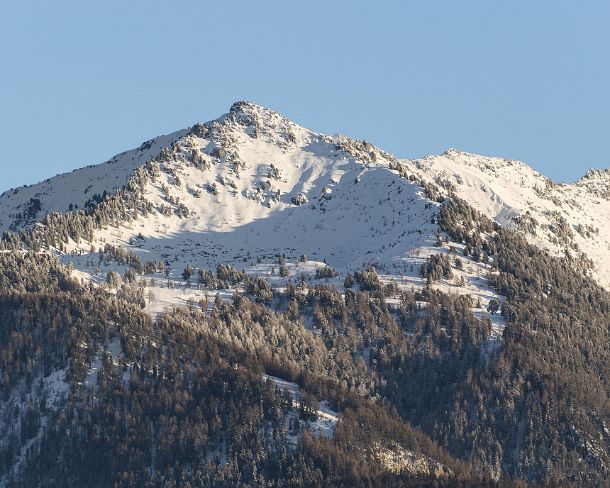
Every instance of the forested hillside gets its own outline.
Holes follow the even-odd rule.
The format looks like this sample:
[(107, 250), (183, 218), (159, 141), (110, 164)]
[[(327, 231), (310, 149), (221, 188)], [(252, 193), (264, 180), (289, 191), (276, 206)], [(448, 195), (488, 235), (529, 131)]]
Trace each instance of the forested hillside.
[[(467, 464), (454, 458), (373, 396), (360, 393), (353, 388), (362, 381), (361, 393), (372, 391), (375, 381), (352, 359), (342, 338), (334, 346), (314, 337), (285, 312), (278, 312), (237, 295), (233, 304), (218, 304), (210, 314), (178, 309), (154, 322), (125, 296), (116, 299), (103, 291), (77, 284), (54, 258), (33, 254), (2, 253), (2, 290), (1, 324), (3, 415), (2, 469), (6, 486), (183, 486), (232, 485), (289, 486), (325, 483), (337, 485), (365, 486), (371, 483), (452, 485), (480, 481)], [(309, 425), (317, 419), (319, 399), (323, 399), (340, 419), (330, 437), (311, 431)], [(263, 379), (263, 372), (297, 382), (303, 391), (297, 403), (272, 381)], [(380, 453), (399, 450), (411, 453), (399, 468), (386, 465)]]
[[(98, 193), (75, 204), (83, 172), (35, 187), (30, 213), (0, 212), (7, 231), (0, 242), (0, 486), (82, 487), (325, 486), (603, 486), (610, 474), (610, 296), (597, 278), (600, 269), (569, 236), (552, 249), (532, 239), (524, 216), (513, 226), (478, 211), (482, 202), (465, 200), (458, 187), (419, 166), (399, 160), (365, 142), (313, 133), (266, 109), (240, 101), (222, 118), (148, 143), (91, 172)], [(45, 212), (44, 199), (61, 198), (60, 185), (72, 187), (65, 200)], [(105, 171), (121, 163), (121, 185)]]

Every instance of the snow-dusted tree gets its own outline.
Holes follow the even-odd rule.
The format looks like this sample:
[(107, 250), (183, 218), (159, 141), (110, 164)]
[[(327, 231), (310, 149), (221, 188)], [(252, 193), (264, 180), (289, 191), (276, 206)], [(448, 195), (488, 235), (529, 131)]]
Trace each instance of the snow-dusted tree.
[(498, 300), (494, 299), (491, 299), (487, 307), (487, 311), (491, 314), (493, 315), (497, 313), (500, 307)]
[(354, 279), (352, 274), (348, 272), (346, 275), (344, 282), (344, 287), (348, 289), (352, 288), (354, 285)]
[(122, 280), (120, 275), (116, 272), (112, 271), (108, 271), (106, 278), (106, 284), (112, 288), (116, 288), (121, 285)]
[(192, 275), (193, 271), (192, 267), (189, 265), (187, 265), (184, 269), (182, 273), (182, 277), (185, 282), (189, 282)]

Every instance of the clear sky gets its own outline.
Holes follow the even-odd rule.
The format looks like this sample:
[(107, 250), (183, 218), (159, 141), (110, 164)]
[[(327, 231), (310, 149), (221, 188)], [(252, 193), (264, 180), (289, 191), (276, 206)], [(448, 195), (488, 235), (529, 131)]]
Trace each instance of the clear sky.
[(314, 131), (345, 134), (374, 143), (400, 157), (411, 158), (444, 151), (447, 147), (522, 160), (557, 181), (573, 181), (591, 167), (610, 167), (610, 5), (609, 1), (487, 1), (265, 1), (43, 0), (0, 0), (0, 190), (31, 183), (78, 167), (101, 162), (152, 137), (220, 116), (235, 100), (248, 99), (274, 109)]

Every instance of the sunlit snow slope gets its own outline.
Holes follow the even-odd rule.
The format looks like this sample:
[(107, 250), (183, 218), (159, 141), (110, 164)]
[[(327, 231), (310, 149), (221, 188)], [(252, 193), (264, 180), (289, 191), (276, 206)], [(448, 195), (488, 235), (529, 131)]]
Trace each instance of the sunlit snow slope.
[(115, 156), (110, 160), (102, 164), (85, 167), (72, 172), (59, 175), (36, 184), (7, 191), (0, 196), (0, 234), (5, 231), (22, 229), (32, 223), (43, 219), (46, 213), (57, 212), (64, 212), (75, 209), (84, 208), (90, 204), (95, 204), (106, 192), (110, 194), (126, 184), (128, 178), (136, 168), (147, 162), (164, 148), (188, 132), (184, 130), (165, 136), (161, 136), (146, 142), (136, 149), (127, 151)]
[[(396, 272), (405, 269), (407, 257), (412, 250), (432, 243), (439, 228), (431, 222), (438, 209), (422, 195), (421, 188), (402, 178), (387, 167), (392, 157), (368, 144), (353, 141), (341, 136), (330, 137), (314, 133), (293, 123), (276, 113), (244, 101), (234, 105), (228, 114), (213, 122), (196, 126), (153, 160), (157, 177), (148, 183), (143, 194), (156, 211), (118, 228), (110, 227), (96, 233), (93, 244), (96, 249), (107, 243), (129, 247), (145, 260), (166, 261), (175, 269), (187, 264), (213, 269), (219, 263), (228, 263), (242, 269), (254, 260), (276, 261), (279, 254), (285, 254), (287, 260), (295, 260), (306, 254), (311, 260), (324, 261), (338, 270), (362, 269), (371, 264)], [(89, 251), (91, 244), (82, 242), (80, 248), (85, 252)]]
[[(92, 242), (72, 243), (66, 250), (85, 254), (107, 243), (124, 246), (139, 254), (143, 260), (167, 262), (175, 273), (185, 264), (210, 269), (223, 262), (243, 269), (257, 264), (275, 263), (280, 253), (291, 263), (306, 255), (311, 261), (326, 262), (341, 273), (374, 264), (380, 272), (395, 277), (416, 277), (423, 256), (444, 250), (431, 246), (440, 230), (433, 220), (439, 205), (426, 199), (420, 188), (389, 168), (399, 160), (374, 146), (342, 136), (328, 136), (312, 132), (267, 109), (248, 102), (238, 102), (219, 119), (149, 141), (137, 149), (120, 154), (102, 165), (92, 166), (33, 185), (4, 193), (0, 198), (0, 231), (21, 229), (43, 218), (45, 213), (87, 207), (106, 192), (111, 193), (124, 184), (136, 169), (149, 161), (157, 175), (145, 185), (143, 196), (154, 210), (135, 221), (97, 231)], [(610, 172), (592, 171), (573, 185), (557, 185), (522, 163), (449, 150), (441, 155), (399, 162), (412, 174), (451, 190), (497, 222), (521, 229), (532, 242), (556, 253), (590, 258), (601, 284), (610, 287), (610, 250), (607, 236), (610, 230)]]
[(443, 154), (404, 162), (414, 172), (426, 180), (433, 181), (453, 190), (462, 198), (479, 210), (502, 225), (514, 227), (523, 231), (530, 241), (559, 255), (564, 255), (567, 251), (573, 256), (583, 255), (592, 261), (597, 278), (604, 287), (610, 288), (610, 171), (590, 170), (583, 178), (572, 184), (556, 184), (523, 163), (495, 157), (486, 157), (450, 149)]

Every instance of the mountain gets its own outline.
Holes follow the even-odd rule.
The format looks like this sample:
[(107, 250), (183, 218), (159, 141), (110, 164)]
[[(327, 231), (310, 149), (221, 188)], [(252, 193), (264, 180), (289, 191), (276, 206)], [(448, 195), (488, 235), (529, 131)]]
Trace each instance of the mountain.
[[(325, 263), (343, 274), (373, 266), (404, 288), (421, 287), (420, 266), (436, 249), (434, 245), (441, 228), (433, 221), (439, 205), (424, 196), (418, 185), (401, 177), (392, 167), (401, 165), (397, 159), (365, 142), (358, 142), (343, 136), (325, 136), (303, 128), (272, 111), (248, 102), (238, 102), (220, 119), (143, 144), (146, 150), (125, 153), (111, 161), (132, 161), (133, 153), (141, 165), (149, 164), (147, 180), (141, 189), (141, 198), (150, 211), (133, 219), (96, 229), (91, 240), (84, 239), (78, 244), (72, 238), (65, 248), (64, 262), (71, 262), (90, 279), (105, 279), (97, 263), (87, 258), (92, 247), (96, 251), (108, 244), (128, 249), (143, 260), (164, 264), (170, 270), (170, 276), (178, 279), (187, 265), (214, 270), (218, 264), (228, 264), (254, 275), (268, 276), (279, 284), (287, 280), (271, 272), (280, 254), (288, 261), (289, 278), (312, 273)], [(13, 206), (5, 205), (4, 215), (21, 215), (33, 197), (47, 203), (52, 195), (62, 195), (63, 200), (55, 208), (84, 208), (88, 198), (100, 199), (103, 191), (111, 195), (113, 187), (80, 192), (71, 189), (87, 189), (92, 183), (113, 181), (116, 164), (111, 162), (50, 180), (43, 188), (36, 185), (22, 190), (15, 195), (3, 194), (0, 201), (11, 198)], [(467, 284), (453, 287), (458, 293), (476, 293), (483, 301), (483, 308), (495, 296), (484, 283), (487, 270), (483, 263), (471, 263), (470, 269), (456, 274), (455, 282), (464, 274)], [(149, 310), (161, 311), (167, 304), (202, 298), (198, 290), (173, 292), (170, 297), (167, 289), (155, 286), (152, 294), (158, 303), (149, 304)], [(17, 229), (32, 221), (19, 217), (0, 221), (3, 229)], [(160, 143), (170, 141), (169, 146), (160, 152)], [(460, 243), (450, 243), (459, 249), (464, 246)], [(301, 264), (301, 256), (309, 258)]]
[(227, 484), (273, 486), (319, 485), (338, 486), (508, 486), (516, 482), (582, 486), (604, 483), (610, 464), (610, 362), (608, 241), (609, 171), (591, 171), (575, 184), (558, 186), (523, 163), (453, 151), (417, 160), (402, 160), (364, 141), (312, 132), (273, 111), (248, 102), (237, 102), (220, 118), (149, 141), (106, 162), (0, 195), (0, 382), (0, 470), (2, 486), (223, 486)]
[[(402, 184), (400, 198), (390, 193), (383, 197), (388, 202), (376, 210), (372, 203), (379, 198), (378, 187), (401, 181), (393, 170), (399, 166), (422, 181), (439, 185), (442, 191), (448, 189), (498, 224), (521, 230), (530, 242), (557, 255), (569, 254), (590, 260), (595, 277), (603, 286), (610, 287), (610, 246), (605, 237), (610, 230), (610, 170), (592, 170), (574, 184), (557, 184), (521, 162), (449, 150), (441, 155), (402, 161), (368, 143), (314, 133), (265, 108), (246, 102), (238, 102), (220, 119), (145, 142), (139, 148), (119, 154), (106, 163), (82, 169), (0, 195), (0, 231), (24, 229), (49, 213), (88, 208), (126, 184), (136, 169), (154, 160), (162, 175), (144, 189), (145, 197), (157, 211), (138, 224), (140, 228), (110, 230), (111, 235), (98, 234), (96, 242), (126, 243), (138, 233), (162, 243), (164, 235), (182, 235), (189, 240), (206, 232), (206, 242), (213, 242), (204, 257), (206, 264), (214, 264), (218, 249), (222, 249), (222, 261), (239, 263), (242, 258), (226, 239), (229, 230), (239, 233), (228, 241), (248, 243), (250, 254), (271, 254), (294, 248), (293, 255), (323, 256), (330, 245), (336, 248), (333, 264), (344, 270), (367, 264), (374, 252), (377, 266), (399, 269), (401, 252), (416, 249), (432, 239), (439, 228), (426, 224), (425, 199), (418, 197), (419, 187)], [(394, 221), (396, 228), (421, 230), (426, 237), (412, 242), (401, 238), (401, 250), (394, 250), (398, 235), (364, 231), (354, 240), (351, 236), (362, 228), (352, 224), (359, 220), (377, 220), (383, 216)], [(184, 204), (190, 215), (163, 215), (164, 206), (177, 206), (168, 199)], [(322, 202), (323, 211), (339, 217), (321, 218), (309, 214), (314, 202)], [(311, 204), (296, 208), (293, 200), (301, 198)], [(317, 244), (302, 239), (310, 236)], [(357, 187), (351, 184), (357, 180), (363, 183)]]
[(521, 162), (466, 153), (451, 149), (440, 155), (404, 162), (426, 181), (434, 181), (450, 189), (485, 215), (504, 226), (517, 228), (525, 234), (530, 242), (546, 249), (558, 256), (565, 253), (591, 260), (596, 279), (606, 288), (610, 288), (610, 261), (608, 257), (610, 246), (607, 237), (610, 232), (610, 170), (590, 170), (584, 177), (572, 184), (557, 184)]
[(0, 195), (0, 232), (11, 230), (16, 231), (42, 219), (47, 213), (58, 212), (66, 212), (95, 205), (100, 202), (104, 194), (112, 193), (125, 185), (134, 170), (149, 161), (163, 149), (184, 135), (187, 131), (179, 131), (168, 136), (159, 137), (143, 143), (139, 148), (118, 154), (106, 163), (91, 166), (60, 175), (40, 183), (11, 190)]

